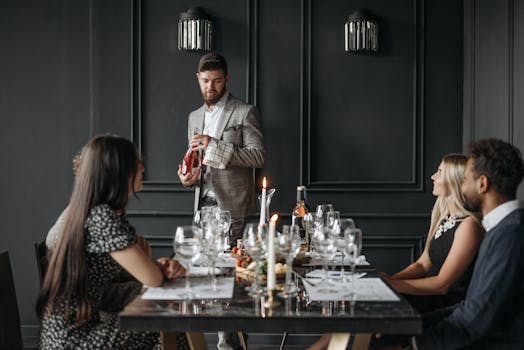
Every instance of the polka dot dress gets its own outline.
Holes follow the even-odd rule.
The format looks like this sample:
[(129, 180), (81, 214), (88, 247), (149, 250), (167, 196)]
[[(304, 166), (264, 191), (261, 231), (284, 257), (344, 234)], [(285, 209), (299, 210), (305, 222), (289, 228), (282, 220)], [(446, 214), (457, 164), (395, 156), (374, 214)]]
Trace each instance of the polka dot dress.
[[(85, 241), (88, 276), (88, 294), (92, 307), (91, 319), (77, 325), (72, 317), (70, 322), (64, 317), (67, 307), (74, 316), (76, 307), (74, 302), (69, 305), (62, 303), (54, 313), (45, 312), (42, 322), (40, 338), (40, 349), (160, 349), (160, 338), (158, 333), (148, 332), (135, 332), (123, 331), (118, 328), (117, 313), (106, 311), (102, 304), (102, 296), (111, 289), (113, 279), (124, 270), (110, 255), (111, 251), (120, 250), (134, 244), (134, 229), (129, 223), (124, 215), (116, 215), (107, 204), (103, 204), (92, 208), (85, 225)], [(134, 295), (120, 296), (126, 300), (130, 300), (140, 291), (136, 287), (128, 291)], [(119, 304), (119, 299), (114, 301)]]

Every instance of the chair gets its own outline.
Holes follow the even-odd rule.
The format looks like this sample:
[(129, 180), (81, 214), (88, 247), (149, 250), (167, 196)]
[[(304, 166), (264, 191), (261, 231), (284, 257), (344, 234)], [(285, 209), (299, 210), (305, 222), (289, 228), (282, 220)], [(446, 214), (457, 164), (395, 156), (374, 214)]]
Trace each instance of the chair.
[(45, 242), (46, 241), (36, 241), (34, 242), (33, 242), (35, 254), (40, 285), (41, 286), (43, 282), (45, 274), (47, 267), (48, 260), (47, 257), (47, 248)]
[(21, 350), (23, 349), (23, 345), (20, 327), (20, 320), (18, 311), (18, 307), (15, 289), (8, 252), (2, 252), (0, 255), (0, 349)]

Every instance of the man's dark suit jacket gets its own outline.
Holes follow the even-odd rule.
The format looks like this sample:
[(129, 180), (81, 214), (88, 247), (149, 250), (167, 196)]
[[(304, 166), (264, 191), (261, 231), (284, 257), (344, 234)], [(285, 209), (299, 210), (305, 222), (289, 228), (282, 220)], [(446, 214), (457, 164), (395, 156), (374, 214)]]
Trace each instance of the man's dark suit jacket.
[[(524, 209), (519, 209), (512, 212), (486, 234), (480, 247), (472, 278), (464, 301), (452, 307), (440, 311), (440, 316), (449, 316), (425, 329), (421, 336), (416, 337), (416, 342), (419, 350), (438, 349), (524, 349)], [(433, 313), (433, 319), (439, 316)]]

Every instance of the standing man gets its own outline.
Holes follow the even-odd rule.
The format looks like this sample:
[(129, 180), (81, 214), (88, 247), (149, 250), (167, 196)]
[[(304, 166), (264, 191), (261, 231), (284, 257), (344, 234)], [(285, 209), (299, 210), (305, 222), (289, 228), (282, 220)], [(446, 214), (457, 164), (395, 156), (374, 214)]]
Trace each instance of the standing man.
[(204, 103), (200, 108), (190, 113), (188, 121), (188, 139), (193, 149), (203, 151), (203, 168), (194, 174), (183, 175), (179, 166), (178, 175), (184, 186), (195, 186), (195, 210), (205, 206), (218, 205), (220, 209), (229, 210), (232, 216), (231, 243), (235, 243), (237, 238), (241, 238), (246, 217), (255, 210), (255, 189), (253, 168), (262, 168), (265, 160), (265, 149), (257, 109), (232, 96), (226, 89), (229, 78), (226, 60), (220, 54), (212, 52), (205, 55), (199, 61), (197, 77)]
[(217, 53), (213, 52), (202, 56), (198, 64), (197, 78), (204, 103), (200, 108), (189, 114), (188, 127), (188, 138), (193, 150), (203, 150), (203, 158), (202, 177), (199, 170), (194, 174), (183, 175), (179, 165), (178, 174), (184, 187), (195, 185), (195, 210), (205, 206), (217, 205), (221, 209), (230, 211), (232, 220), (230, 242), (235, 244), (237, 237), (241, 239), (246, 217), (255, 210), (255, 187), (253, 169), (263, 167), (265, 158), (264, 141), (256, 108), (237, 99), (226, 90), (229, 79), (226, 60)]
[[(217, 205), (221, 209), (230, 211), (232, 220), (230, 241), (233, 245), (241, 237), (246, 218), (255, 208), (255, 189), (253, 168), (262, 168), (265, 160), (265, 148), (257, 110), (253, 106), (235, 98), (226, 90), (229, 77), (225, 57), (213, 52), (205, 55), (199, 61), (197, 77), (204, 103), (200, 108), (190, 113), (188, 121), (188, 139), (193, 150), (200, 150), (203, 154), (203, 166), (193, 174), (183, 175), (179, 165), (178, 176), (184, 186), (195, 186), (195, 211), (201, 207)], [(219, 332), (218, 349), (241, 349), (245, 334), (241, 336), (231, 332), (226, 334)]]
[(420, 350), (433, 349), (524, 349), (524, 210), (516, 199), (516, 193), (524, 173), (524, 167), (521, 152), (513, 146), (500, 140), (490, 139), (472, 143), (462, 188), (468, 210), (481, 211), (483, 215), (482, 223), (486, 230), (485, 238), (481, 244), (470, 284), (464, 301), (449, 308), (424, 315), (424, 332), (415, 338), (414, 346)]

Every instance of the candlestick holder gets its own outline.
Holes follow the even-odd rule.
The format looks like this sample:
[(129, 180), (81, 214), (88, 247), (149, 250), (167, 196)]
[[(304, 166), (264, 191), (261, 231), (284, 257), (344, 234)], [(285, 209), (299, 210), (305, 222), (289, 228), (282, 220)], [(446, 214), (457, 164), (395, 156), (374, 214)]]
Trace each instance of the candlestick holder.
[[(270, 214), (270, 210), (269, 210), (272, 197), (276, 191), (275, 187), (270, 189), (268, 189), (266, 193), (266, 208), (264, 222), (269, 222)], [(262, 196), (263, 195), (259, 195), (258, 198), (259, 208), (259, 212), (260, 212)]]
[(276, 290), (268, 290), (268, 298), (266, 302), (264, 303), (264, 307), (270, 309), (274, 308), (280, 305), (281, 303), (273, 297), (275, 296)]

